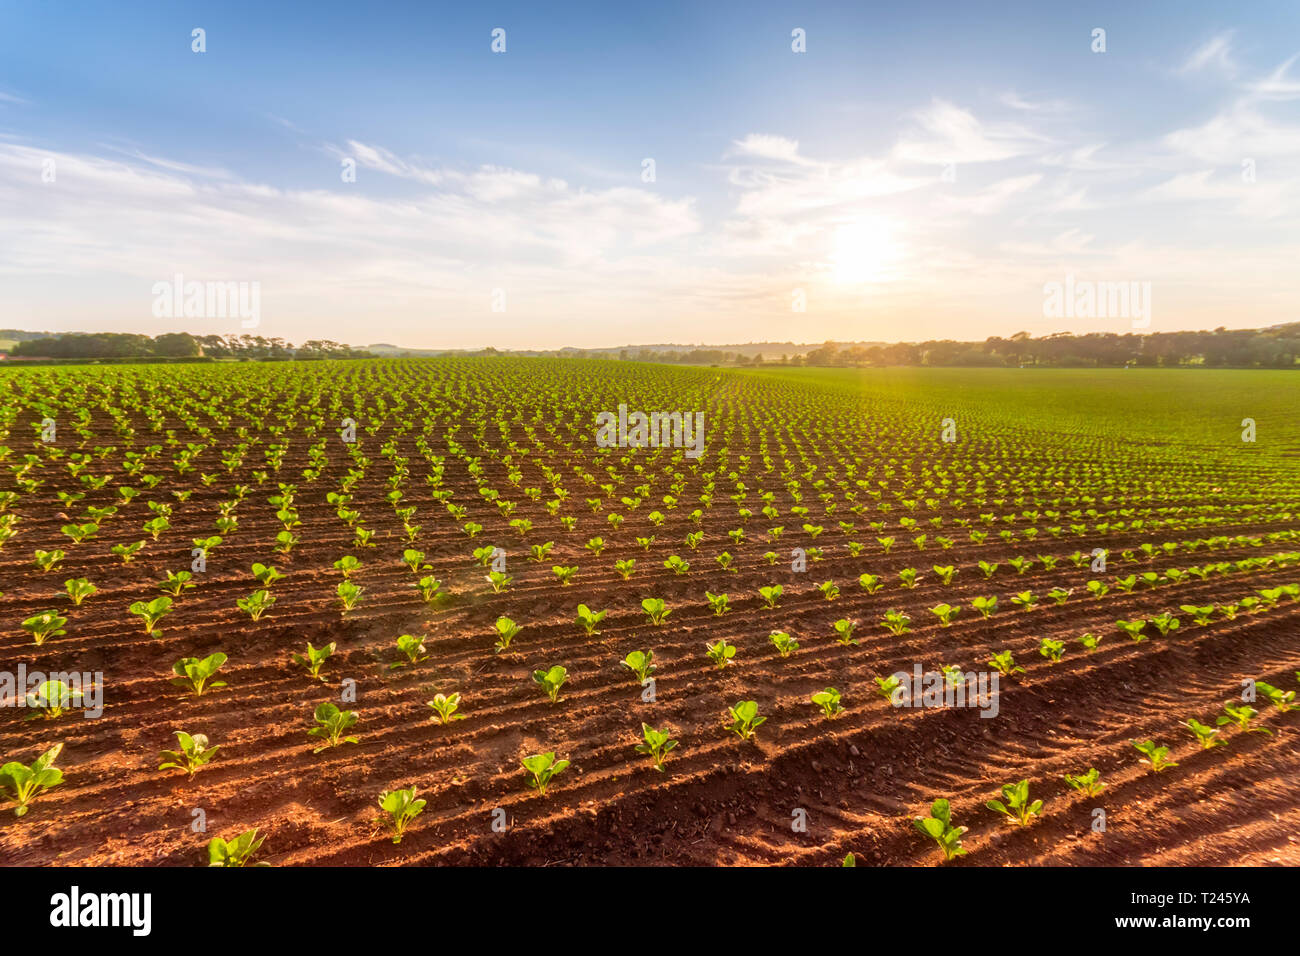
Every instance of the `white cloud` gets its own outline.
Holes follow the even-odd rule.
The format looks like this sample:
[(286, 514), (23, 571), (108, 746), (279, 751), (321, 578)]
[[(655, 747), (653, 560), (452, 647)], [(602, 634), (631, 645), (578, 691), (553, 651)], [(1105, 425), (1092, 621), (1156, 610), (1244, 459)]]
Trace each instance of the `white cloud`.
[(933, 165), (961, 164), (994, 162), (1025, 156), (1042, 148), (1047, 141), (1019, 124), (986, 124), (977, 119), (973, 113), (937, 98), (929, 107), (914, 114), (912, 118), (916, 127), (895, 146), (893, 155), (900, 160)]
[(1212, 66), (1232, 77), (1237, 71), (1237, 65), (1232, 56), (1232, 41), (1234, 31), (1226, 31), (1212, 37), (1193, 52), (1176, 71), (1183, 74), (1198, 72)]

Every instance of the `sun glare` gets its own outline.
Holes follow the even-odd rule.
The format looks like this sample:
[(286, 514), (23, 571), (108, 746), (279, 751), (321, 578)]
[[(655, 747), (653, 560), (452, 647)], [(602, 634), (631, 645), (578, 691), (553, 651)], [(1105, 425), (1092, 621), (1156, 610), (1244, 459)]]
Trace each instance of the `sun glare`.
[(839, 226), (833, 237), (831, 253), (832, 276), (836, 282), (847, 284), (877, 282), (886, 279), (897, 258), (898, 251), (890, 224), (883, 220), (873, 218), (859, 220)]

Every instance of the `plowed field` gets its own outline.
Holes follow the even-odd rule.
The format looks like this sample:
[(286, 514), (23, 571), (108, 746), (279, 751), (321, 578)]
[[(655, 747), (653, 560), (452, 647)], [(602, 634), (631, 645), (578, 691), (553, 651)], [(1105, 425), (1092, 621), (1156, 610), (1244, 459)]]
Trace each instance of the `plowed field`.
[[(911, 823), (946, 797), (968, 853), (953, 865), (1300, 863), (1300, 717), (1284, 695), (1300, 688), (1300, 415), (1294, 374), (1197, 370), (716, 370), (577, 360), (468, 358), (300, 364), (28, 369), (0, 372), (5, 539), (0, 550), (0, 671), (100, 673), (104, 713), (90, 720), (75, 706), (56, 718), (0, 700), (0, 760), (29, 763), (57, 742), (64, 782), (37, 795), (21, 818), (0, 801), (0, 861), (15, 864), (204, 865), (208, 840), (258, 828), (271, 864), (802, 864), (938, 865), (944, 857)], [(895, 707), (876, 691), (890, 674), (951, 665), (988, 676), (1005, 650), (1024, 671), (999, 676), (995, 715), (962, 706)], [(596, 417), (623, 405), (646, 412), (704, 412), (704, 449), (598, 447)], [(156, 599), (167, 573), (191, 570), (196, 547), (211, 535), (204, 561), (150, 636), (131, 605)], [(380, 817), (379, 793), (413, 785), (428, 804), (396, 845)], [(158, 768), (177, 731), (205, 734), (218, 753), (193, 776)], [(195, 696), (170, 683), (176, 660), (225, 652), (221, 686)], [(355, 741), (315, 752), (313, 710), (326, 700), (356, 712)], [(984, 804), (1021, 779), (1044, 805), (1029, 827), (1012, 826)], [(552, 752), (571, 762), (542, 797), (528, 787), (521, 758)], [(637, 750), (643, 722), (679, 741), (660, 772)], [(728, 708), (751, 699), (766, 720), (749, 741), (728, 730)], [(343, 556), (356, 556), (357, 604), (345, 612), (337, 595)], [(436, 693), (460, 693), (463, 719), (440, 725), (428, 703)], [(653, 650), (653, 686), (646, 689), (621, 661), (633, 650)], [(50, 609), (67, 622), (40, 645), (23, 623)], [(318, 682), (291, 655), (334, 642)], [(1132, 742), (1167, 745), (1175, 765), (1154, 773)], [(558, 665), (569, 675), (553, 704), (532, 675)], [(509, 580), (494, 592), (482, 548), (500, 548)], [(1087, 797), (1063, 781), (1092, 767), (1106, 788)], [(236, 604), (263, 588), (275, 601), (256, 622)], [(844, 711), (828, 719), (809, 696), (835, 687)], [(1202, 749), (1186, 720), (1216, 728), (1226, 745)], [(395, 643), (400, 634), (423, 638), (423, 660), (410, 664)], [(608, 613), (590, 635), (576, 621), (579, 605)], [(74, 606), (64, 582), (85, 578), (98, 590)], [(501, 616), (522, 627), (506, 649), (494, 647)], [(706, 652), (722, 638), (737, 649), (723, 669)], [(250, 570), (257, 562), (285, 575), (264, 588)], [(672, 613), (656, 626), (642, 607), (659, 598)], [(799, 644), (784, 657), (768, 637), (776, 631)], [(851, 644), (837, 641), (836, 621), (856, 622)], [(415, 583), (431, 576), (439, 595), (426, 603)], [(880, 622), (893, 610), (909, 617), (894, 633)], [(44, 571), (34, 554), (65, 552)], [(1147, 622), (1135, 640), (1117, 622)], [(97, 526), (79, 543), (63, 529)], [(998, 598), (987, 619), (971, 602)], [(729, 596), (719, 616), (706, 594)], [(565, 585), (552, 567), (578, 568)], [(780, 585), (772, 608), (759, 591)]]

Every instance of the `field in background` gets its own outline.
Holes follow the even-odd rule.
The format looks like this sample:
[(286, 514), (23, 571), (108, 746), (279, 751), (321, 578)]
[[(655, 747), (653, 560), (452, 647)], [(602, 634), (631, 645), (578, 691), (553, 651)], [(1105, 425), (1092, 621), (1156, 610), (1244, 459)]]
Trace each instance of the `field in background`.
[[(0, 707), (0, 760), (30, 761), (56, 742), (67, 782), (37, 797), (21, 820), (0, 803), (0, 856), (10, 863), (202, 864), (208, 839), (259, 827), (273, 864), (586, 863), (837, 863), (848, 851), (869, 864), (932, 864), (943, 857), (910, 823), (937, 797), (949, 798), (972, 863), (1300, 863), (1297, 719), (1260, 696), (1248, 731), (1221, 727), (1227, 746), (1202, 750), (1184, 721), (1213, 725), (1249, 679), (1300, 689), (1299, 418), (1295, 375), (1262, 370), (706, 369), (583, 360), (452, 358), (266, 365), (1, 369), (0, 670), (103, 672), (106, 706), (100, 719)], [(891, 673), (949, 666), (986, 674), (1004, 651), (1024, 670), (1001, 679), (996, 717), (965, 707), (895, 708), (876, 692)], [(597, 447), (598, 413), (704, 412), (704, 449)], [(429, 803), (397, 846), (377, 819), (380, 791), (414, 785)], [(195, 777), (157, 769), (177, 730), (205, 734), (221, 750)], [(222, 686), (195, 698), (169, 683), (176, 660), (225, 652)], [(357, 712), (356, 741), (315, 753), (313, 711), (326, 700)], [(207, 559), (149, 636), (130, 606), (162, 597), (159, 582), (191, 567), (197, 543)], [(984, 804), (1022, 778), (1045, 804), (1031, 827), (1010, 827)], [(521, 758), (551, 751), (572, 762), (543, 797), (527, 787)], [(678, 740), (661, 773), (637, 750), (643, 721)], [(749, 741), (727, 730), (728, 708), (752, 699), (766, 720)], [(308, 643), (337, 645), (316, 682), (290, 656)], [(635, 650), (653, 650), (654, 700), (622, 661)], [(1176, 766), (1154, 774), (1130, 742), (1167, 744)], [(49, 609), (67, 622), (39, 646), (23, 623)], [(463, 719), (439, 726), (427, 701), (458, 692)], [(1087, 798), (1062, 781), (1093, 766), (1107, 788)], [(554, 704), (532, 676), (557, 665), (568, 672)], [(845, 710), (831, 720), (809, 698), (832, 686)], [(265, 590), (273, 601), (256, 622), (238, 604)], [(64, 582), (84, 578), (98, 591), (74, 607)], [(590, 632), (577, 623), (579, 605), (608, 613)], [(736, 651), (721, 669), (706, 652), (722, 638)], [(522, 627), (505, 648), (496, 646), (502, 616)], [(264, 587), (252, 564), (274, 565), (285, 577)], [(492, 548), (504, 551), (505, 578), (490, 582)], [(415, 664), (396, 645), (400, 635), (418, 637)], [(655, 625), (642, 604), (659, 600), (670, 613)], [(339, 585), (361, 589), (345, 611)], [(35, 555), (65, 552), (42, 571)], [(973, 602), (997, 597), (987, 619)]]

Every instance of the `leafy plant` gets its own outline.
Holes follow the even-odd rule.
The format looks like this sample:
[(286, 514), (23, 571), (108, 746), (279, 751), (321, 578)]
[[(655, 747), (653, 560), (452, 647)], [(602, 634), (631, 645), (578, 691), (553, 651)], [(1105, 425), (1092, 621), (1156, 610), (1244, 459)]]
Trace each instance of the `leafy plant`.
[(1207, 750), (1226, 745), (1226, 741), (1219, 739), (1220, 730), (1216, 728), (1202, 724), (1194, 718), (1189, 718), (1185, 724), (1200, 744), (1203, 749)]
[(656, 625), (662, 625), (671, 612), (666, 606), (664, 600), (657, 598), (646, 598), (641, 601), (641, 606), (649, 618), (650, 622)]
[(249, 614), (252, 621), (257, 622), (275, 602), (275, 597), (268, 591), (263, 588), (254, 592), (246, 598), (238, 599), (237, 604), (239, 608)]
[(1178, 766), (1177, 762), (1168, 760), (1169, 748), (1157, 745), (1151, 740), (1142, 742), (1130, 741), (1133, 747), (1146, 756), (1140, 762), (1149, 764), (1153, 772), (1161, 772), (1170, 767)]
[(26, 619), (21, 624), (22, 628), (32, 635), (35, 645), (42, 646), (49, 637), (67, 634), (64, 627), (67, 623), (67, 618), (58, 614), (56, 610), (46, 610)]
[(359, 737), (343, 735), (358, 722), (358, 716), (355, 711), (342, 710), (331, 702), (323, 702), (316, 707), (313, 718), (319, 726), (310, 729), (307, 734), (326, 740), (323, 745), (314, 749), (313, 753), (320, 753), (326, 749), (346, 743), (359, 743)]
[(961, 846), (961, 838), (969, 829), (963, 826), (959, 827), (953, 826), (951, 819), (950, 804), (947, 799), (939, 798), (932, 803), (928, 817), (914, 817), (914, 827), (922, 833), (935, 841), (944, 855), (946, 861), (950, 861), (956, 857), (966, 855), (967, 851)]
[(738, 702), (735, 706), (729, 708), (729, 714), (733, 721), (726, 727), (737, 735), (743, 740), (748, 740), (753, 737), (757, 729), (767, 718), (758, 715), (758, 703), (751, 700)]
[(841, 703), (841, 694), (836, 688), (828, 687), (822, 691), (814, 693), (810, 699), (813, 704), (821, 708), (825, 717), (831, 719), (840, 714), (844, 709)]
[(379, 807), (387, 814), (389, 824), (393, 832), (392, 839), (393, 844), (399, 844), (411, 822), (425, 809), (426, 801), (417, 797), (417, 788), (412, 786), (408, 788), (382, 792), (378, 799)]
[(782, 658), (790, 657), (788, 656), (800, 647), (799, 643), (787, 633), (783, 632), (772, 632), (769, 636), (769, 640), (776, 648)]
[(1029, 825), (1042, 809), (1043, 800), (1030, 801), (1028, 779), (1012, 784), (1002, 785), (1003, 800), (994, 799), (986, 802), (988, 808), (1003, 814), (1009, 821), (1023, 827)]
[(652, 650), (633, 650), (620, 663), (634, 673), (640, 682), (644, 683), (656, 668), (652, 663), (653, 655)]
[(1069, 786), (1089, 797), (1098, 796), (1105, 787), (1104, 783), (1100, 782), (1100, 772), (1095, 768), (1090, 768), (1087, 772), (1079, 775), (1065, 774), (1064, 779)]
[(295, 662), (306, 668), (311, 677), (323, 681), (320, 671), (324, 663), (336, 651), (336, 642), (332, 642), (319, 648), (315, 648), (309, 640), (306, 646), (306, 654), (293, 653), (292, 658)]
[(204, 658), (188, 657), (176, 662), (172, 669), (178, 678), (170, 680), (173, 685), (187, 689), (197, 696), (201, 696), (205, 690), (228, 686), (225, 681), (209, 681), (229, 659), (224, 652), (216, 652)]
[(65, 589), (74, 606), (80, 606), (85, 599), (97, 593), (98, 588), (87, 579), (83, 578), (65, 580)]
[(639, 744), (634, 747), (638, 753), (651, 756), (655, 769), (662, 772), (667, 754), (678, 746), (678, 741), (669, 738), (668, 734), (658, 731), (643, 722), (641, 726), (644, 742)]
[(461, 693), (455, 692), (447, 696), (441, 693), (435, 694), (434, 699), (428, 702), (428, 706), (436, 712), (430, 720), (436, 720), (444, 726), (452, 721), (465, 719), (465, 715), (457, 712), (461, 699)]
[(30, 802), (41, 792), (62, 784), (64, 779), (62, 771), (53, 766), (64, 745), (60, 743), (54, 745), (42, 754), (29, 766), (15, 760), (0, 766), (0, 791), (17, 804), (14, 811), (16, 818), (28, 814)]
[(495, 645), (497, 653), (508, 649), (513, 639), (523, 628), (508, 617), (502, 616), (497, 619), (494, 626), (498, 636)]
[(253, 858), (265, 841), (265, 837), (259, 837), (257, 827), (240, 833), (234, 840), (227, 841), (220, 837), (216, 837), (209, 841), (207, 848), (210, 867), (244, 867), (249, 866), (262, 867), (271, 865), (265, 862), (253, 862)]
[(707, 655), (715, 664), (718, 670), (725, 668), (736, 655), (736, 648), (728, 643), (725, 638), (720, 638), (715, 644), (706, 644)]
[(414, 665), (422, 662), (427, 659), (427, 651), (423, 637), (417, 635), (403, 634), (396, 639), (396, 644), (399, 651), (406, 657), (406, 661), (400, 661), (390, 665), (390, 669)]
[(545, 796), (551, 780), (570, 765), (570, 761), (563, 759), (557, 760), (555, 751), (541, 754), (524, 757), (521, 761), (523, 767), (529, 775), (528, 786), (536, 790), (540, 796)]
[(209, 747), (209, 738), (203, 734), (191, 735), (181, 730), (173, 733), (177, 737), (179, 750), (175, 751), (163, 751), (161, 756), (164, 762), (159, 766), (158, 770), (177, 769), (186, 772), (190, 779), (215, 756), (220, 745)]
[(987, 663), (1001, 675), (1009, 677), (1017, 673), (1025, 673), (1025, 668), (1016, 664), (1011, 651), (1005, 650), (995, 654)]
[(556, 665), (546, 670), (536, 670), (533, 674), (534, 681), (541, 685), (552, 703), (557, 702), (560, 689), (567, 680), (567, 670), (562, 666)]

